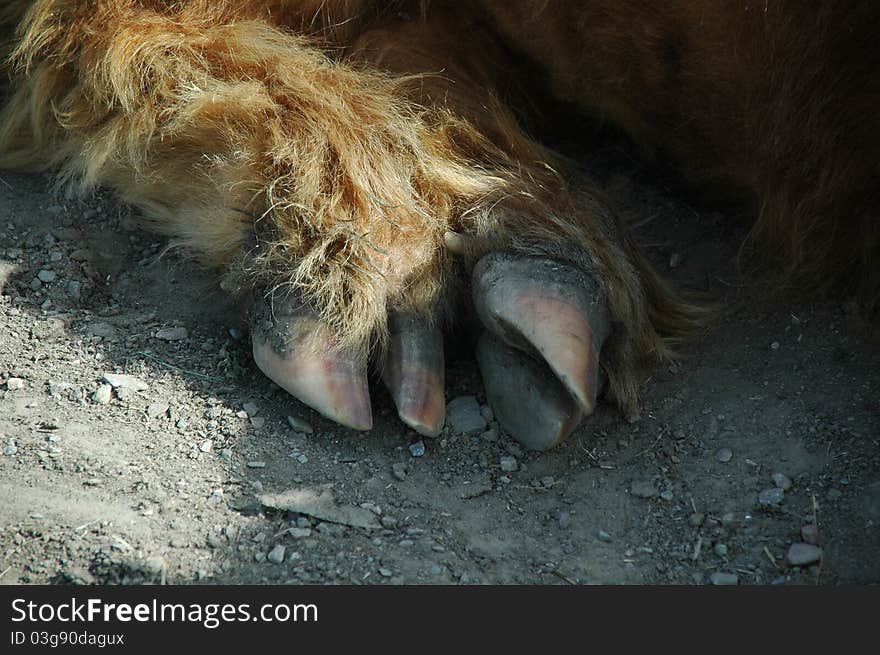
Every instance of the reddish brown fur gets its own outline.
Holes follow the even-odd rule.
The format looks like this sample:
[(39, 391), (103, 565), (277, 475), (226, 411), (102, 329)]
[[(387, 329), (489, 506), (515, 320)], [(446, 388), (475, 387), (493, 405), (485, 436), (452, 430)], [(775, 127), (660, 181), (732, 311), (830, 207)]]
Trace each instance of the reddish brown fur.
[[(875, 115), (858, 125), (848, 104), (858, 93), (850, 83), (828, 88), (835, 102), (821, 103), (827, 56), (837, 37), (824, 28), (814, 38), (793, 28), (791, 3), (773, 20), (744, 15), (732, 4), (673, 3), (662, 14), (646, 2), (548, 0), (514, 3), (452, 3), (293, 0), (13, 0), (0, 24), (20, 24), (10, 60), (14, 86), (0, 123), (0, 148), (5, 166), (58, 168), (63, 178), (87, 187), (106, 184), (143, 209), (156, 226), (223, 271), (228, 289), (288, 285), (298, 288), (354, 348), (383, 337), (388, 308), (408, 307), (432, 316), (447, 305), (452, 269), (442, 238), (448, 228), (473, 236), (469, 262), (493, 247), (543, 253), (579, 262), (603, 285), (616, 326), (604, 355), (613, 393), (626, 410), (634, 410), (642, 366), (668, 353), (668, 340), (693, 328), (700, 313), (678, 299), (645, 262), (602, 200), (587, 187), (572, 188), (563, 163), (524, 134), (504, 102), (514, 49), (546, 65), (557, 94), (602, 114), (645, 141), (668, 149), (699, 175), (753, 191), (761, 209), (754, 240), (786, 244), (793, 269), (869, 275), (878, 240), (866, 183), (876, 177)], [(802, 83), (784, 82), (793, 62), (814, 67)], [(838, 233), (859, 235), (863, 246), (860, 261)], [(809, 131), (795, 129), (786, 122), (805, 114)], [(741, 57), (720, 56), (741, 44)], [(829, 2), (830, 13), (852, 3)], [(869, 95), (857, 107), (872, 109)], [(759, 80), (764, 63), (772, 75)]]

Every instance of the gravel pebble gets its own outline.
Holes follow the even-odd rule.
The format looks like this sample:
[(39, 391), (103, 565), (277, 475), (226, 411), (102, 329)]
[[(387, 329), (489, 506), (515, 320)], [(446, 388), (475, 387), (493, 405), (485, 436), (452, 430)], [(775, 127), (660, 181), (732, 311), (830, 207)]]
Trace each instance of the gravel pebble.
[(599, 540), (606, 543), (610, 543), (612, 540), (612, 536), (607, 532), (603, 530), (600, 530), (596, 533)]
[(714, 551), (717, 556), (722, 557), (726, 557), (728, 553), (728, 546), (722, 543), (717, 543), (714, 547)]
[(159, 329), (154, 335), (158, 339), (168, 341), (177, 341), (186, 339), (188, 336), (188, 332), (186, 328), (182, 327), (171, 327)]
[(500, 466), (502, 471), (507, 472), (514, 472), (519, 469), (519, 465), (515, 457), (509, 456), (505, 456), (500, 458)]
[(392, 577), (393, 573), (390, 569), (386, 568), (379, 568), (378, 571), (381, 576), (387, 578)]
[(37, 275), (37, 277), (41, 282), (46, 283), (50, 283), (54, 281), (57, 277), (55, 272), (47, 270), (41, 270)]
[(153, 418), (157, 418), (162, 417), (166, 415), (169, 409), (169, 404), (162, 402), (156, 402), (148, 405), (146, 409), (146, 413), (148, 417)]
[(287, 532), (292, 538), (297, 539), (306, 538), (311, 536), (312, 532), (311, 528), (293, 527), (288, 530)]
[(258, 405), (254, 402), (247, 402), (242, 405), (243, 412), (244, 411), (248, 417), (253, 417), (259, 415), (259, 409)]
[(719, 571), (714, 573), (710, 576), (710, 581), (712, 585), (719, 586), (729, 586), (738, 585), (739, 582), (737, 574), (728, 573)]
[(792, 486), (792, 480), (785, 475), (777, 472), (772, 475), (771, 478), (775, 486), (780, 489), (784, 491), (788, 491)]
[(788, 564), (792, 566), (806, 566), (820, 561), (823, 554), (822, 549), (814, 545), (806, 543), (794, 543), (787, 552), (785, 559)]
[(631, 490), (632, 495), (641, 498), (656, 498), (659, 494), (658, 490), (655, 484), (652, 480), (640, 480), (632, 483)]
[(558, 514), (557, 519), (560, 529), (567, 529), (571, 524), (571, 516), (570, 512), (566, 511), (560, 511)]
[(410, 445), (409, 448), (410, 452), (413, 457), (421, 457), (425, 455), (425, 445), (423, 441), (419, 441)]
[(393, 463), (392, 466), (392, 473), (395, 479), (401, 481), (405, 481), (407, 476), (407, 468), (406, 464), (402, 463)]
[(758, 496), (758, 503), (763, 506), (777, 506), (784, 500), (784, 491), (780, 488), (769, 488), (761, 491)]
[(125, 374), (121, 374), (105, 373), (103, 377), (103, 381), (111, 385), (114, 389), (121, 388), (130, 389), (134, 391), (146, 391), (149, 387), (145, 382), (133, 376)]
[(286, 551), (286, 546), (279, 544), (274, 546), (267, 556), (268, 561), (276, 564), (280, 564), (284, 562)]
[(18, 450), (16, 443), (13, 439), (9, 439), (6, 444), (3, 450), (3, 454), (7, 456), (12, 456), (16, 454)]
[(287, 421), (290, 427), (297, 432), (308, 434), (312, 434), (314, 431), (312, 426), (304, 420), (294, 416), (287, 416)]
[(801, 528), (801, 535), (803, 540), (806, 544), (815, 545), (818, 543), (818, 532), (817, 528), (813, 525), (806, 525)]
[(11, 377), (7, 379), (6, 385), (8, 390), (11, 391), (23, 389), (25, 385), (25, 381), (23, 379), (15, 377)]
[(213, 446), (213, 441), (209, 439), (202, 441), (199, 445), (199, 450), (204, 453), (207, 453), (211, 451)]
[(253, 461), (248, 461), (246, 465), (247, 465), (248, 468), (265, 468), (266, 464), (264, 461), (259, 461), (255, 460)]
[(112, 398), (112, 387), (108, 384), (103, 384), (92, 394), (92, 399), (95, 403), (105, 405), (110, 403)]
[(718, 449), (715, 455), (717, 461), (721, 463), (727, 463), (731, 461), (733, 457), (733, 453), (731, 449), (726, 447)]
[(498, 433), (495, 429), (491, 429), (486, 431), (481, 434), (481, 438), (486, 441), (492, 442), (496, 442), (498, 439)]
[(466, 436), (481, 433), (486, 429), (487, 423), (481, 412), (480, 406), (475, 396), (460, 396), (449, 402), (447, 406), (447, 415), (446, 422), (454, 432)]

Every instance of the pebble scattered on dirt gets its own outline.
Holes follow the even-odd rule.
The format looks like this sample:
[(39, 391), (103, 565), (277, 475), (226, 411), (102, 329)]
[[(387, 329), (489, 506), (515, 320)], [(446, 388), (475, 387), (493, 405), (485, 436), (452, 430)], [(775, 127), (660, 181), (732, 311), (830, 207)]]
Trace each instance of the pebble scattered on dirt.
[[(0, 326), (0, 583), (129, 584), (149, 583), (350, 584), (742, 584), (866, 583), (880, 581), (880, 442), (876, 400), (880, 386), (880, 357), (847, 299), (760, 311), (729, 264), (734, 260), (728, 216), (690, 206), (621, 175), (606, 180), (624, 219), (635, 223), (661, 210), (668, 220), (651, 222), (635, 234), (662, 267), (676, 254), (677, 283), (718, 300), (731, 310), (727, 320), (701, 342), (680, 346), (686, 357), (646, 377), (641, 415), (630, 422), (605, 403), (561, 446), (543, 454), (524, 449), (499, 427), (468, 351), (447, 360), (448, 425), (437, 439), (423, 439), (401, 424), (378, 379), (372, 431), (355, 434), (326, 420), (271, 384), (254, 367), (238, 310), (211, 293), (213, 279), (176, 255), (161, 238), (135, 230), (136, 215), (101, 194), (81, 202), (47, 196), (45, 178), (19, 176), (0, 186)], [(297, 503), (275, 507), (263, 501), (286, 494)], [(332, 506), (309, 503), (332, 492)]]

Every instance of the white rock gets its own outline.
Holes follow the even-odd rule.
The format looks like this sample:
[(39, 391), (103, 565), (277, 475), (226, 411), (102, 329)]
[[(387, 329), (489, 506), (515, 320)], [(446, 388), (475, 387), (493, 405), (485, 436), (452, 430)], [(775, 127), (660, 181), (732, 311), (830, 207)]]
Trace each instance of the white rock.
[(167, 328), (158, 329), (155, 335), (158, 339), (169, 341), (177, 341), (185, 339), (188, 337), (188, 332), (186, 328), (182, 327), (171, 327)]
[(114, 389), (121, 388), (130, 389), (134, 391), (146, 391), (149, 387), (145, 382), (133, 376), (125, 374), (121, 374), (105, 373), (103, 377), (103, 381), (111, 385)]
[(94, 393), (92, 397), (93, 401), (96, 403), (105, 405), (111, 402), (112, 396), (112, 387), (108, 384), (103, 384)]

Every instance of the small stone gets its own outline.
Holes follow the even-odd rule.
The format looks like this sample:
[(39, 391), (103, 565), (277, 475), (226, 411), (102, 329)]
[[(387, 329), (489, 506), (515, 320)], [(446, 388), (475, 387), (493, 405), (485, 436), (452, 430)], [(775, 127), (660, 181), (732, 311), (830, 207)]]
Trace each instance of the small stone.
[(181, 417), (176, 421), (175, 425), (178, 429), (183, 430), (188, 426), (188, 422), (185, 418)]
[(392, 466), (392, 473), (395, 479), (401, 481), (405, 481), (407, 476), (407, 468), (406, 464), (402, 463), (393, 463)]
[(159, 402), (148, 404), (146, 409), (146, 413), (149, 418), (157, 418), (162, 417), (166, 415), (169, 409), (169, 405), (167, 403)]
[(493, 429), (489, 429), (481, 434), (481, 438), (486, 441), (491, 442), (496, 442), (498, 439), (498, 432)]
[(669, 502), (673, 500), (674, 499), (674, 495), (672, 491), (667, 489), (668, 490), (663, 490), (660, 494), (660, 498), (665, 501)]
[(502, 471), (507, 472), (514, 472), (519, 469), (519, 465), (515, 457), (509, 456), (505, 456), (500, 458), (500, 466)]
[(302, 465), (307, 464), (309, 460), (308, 461), (308, 457), (304, 454), (300, 453), (296, 457), (297, 462)]
[(777, 472), (772, 475), (771, 478), (775, 486), (780, 489), (784, 491), (788, 491), (792, 486), (792, 480), (785, 475)]
[(779, 488), (772, 488), (768, 489), (765, 489), (760, 492), (758, 496), (758, 503), (763, 506), (777, 506), (784, 500), (784, 491)]
[(608, 543), (612, 542), (612, 536), (607, 532), (603, 530), (599, 530), (597, 534), (598, 539), (603, 542)]
[(443, 572), (443, 567), (437, 564), (433, 564), (430, 570), (432, 575), (441, 575)]
[(202, 441), (199, 445), (199, 450), (204, 453), (207, 453), (211, 451), (213, 447), (213, 440), (207, 439)]
[(25, 386), (25, 382), (23, 379), (15, 377), (11, 377), (7, 379), (6, 385), (8, 390), (11, 391), (23, 389)]
[(228, 448), (225, 448), (220, 451), (219, 455), (222, 460), (229, 462), (232, 458), (232, 450)]
[(777, 341), (775, 341), (771, 343), (770, 346), (772, 350), (778, 350), (780, 347), (780, 343)]
[(812, 545), (816, 545), (818, 542), (818, 531), (815, 525), (806, 525), (801, 528), (801, 534), (803, 541), (807, 544)]
[(76, 300), (79, 300), (81, 296), (81, 282), (74, 280), (67, 283), (67, 292), (70, 297)]
[(248, 468), (258, 468), (260, 469), (265, 468), (266, 464), (264, 461), (259, 461), (253, 460), (255, 461), (248, 461), (246, 465), (247, 465)]
[(290, 427), (297, 432), (308, 434), (312, 434), (314, 431), (312, 426), (304, 420), (294, 416), (288, 416), (287, 421)]
[(318, 532), (334, 539), (340, 537), (345, 534), (345, 527), (336, 523), (320, 523), (318, 526)]
[(110, 403), (112, 398), (112, 387), (108, 384), (103, 384), (92, 394), (92, 399), (95, 403), (105, 405)]
[(714, 573), (710, 576), (710, 581), (713, 586), (731, 586), (738, 585), (739, 580), (737, 574), (728, 573), (719, 571)]
[(58, 250), (55, 250), (50, 253), (50, 261), (54, 263), (60, 262), (62, 260), (63, 256), (62, 252)]
[(149, 387), (145, 382), (133, 376), (125, 374), (121, 374), (105, 373), (103, 377), (103, 381), (110, 385), (115, 389), (122, 388), (129, 389), (133, 391), (146, 391)]
[(252, 426), (255, 430), (260, 430), (264, 427), (265, 423), (265, 418), (263, 417), (255, 416), (250, 418), (250, 422)]
[(242, 410), (246, 413), (247, 417), (256, 417), (259, 413), (259, 408), (257, 404), (253, 402), (247, 402), (242, 405)]
[(46, 284), (53, 282), (57, 277), (55, 272), (47, 270), (42, 270), (37, 274), (37, 278), (42, 282)]
[(723, 447), (717, 451), (715, 456), (717, 461), (721, 463), (727, 463), (731, 461), (733, 457), (733, 451), (729, 448)]
[(380, 521), (383, 527), (390, 529), (396, 527), (398, 522), (396, 518), (388, 515), (381, 517)]
[(571, 524), (571, 516), (570, 512), (562, 510), (558, 514), (557, 519), (560, 529), (567, 529)]
[(475, 396), (460, 396), (449, 402), (447, 406), (446, 422), (455, 433), (466, 436), (481, 433), (486, 429), (487, 423), (481, 412), (481, 408)]
[(9, 439), (6, 444), (3, 450), (3, 454), (6, 456), (14, 456), (18, 451), (16, 443), (13, 439)]
[(383, 567), (378, 569), (379, 574), (383, 577), (387, 578), (392, 577), (393, 573), (390, 569), (386, 568)]
[(516, 458), (522, 458), (523, 452), (521, 448), (517, 444), (509, 443), (505, 446), (505, 450), (512, 456)]
[(650, 480), (642, 480), (631, 483), (631, 494), (639, 498), (644, 498), (648, 499), (657, 497), (659, 494), (658, 490), (654, 482)]
[(287, 530), (288, 535), (295, 539), (300, 539), (309, 537), (313, 534), (311, 528), (294, 527)]
[(413, 457), (420, 457), (424, 456), (425, 452), (425, 445), (423, 441), (419, 441), (410, 445), (409, 449)]
[(259, 480), (255, 480), (250, 482), (250, 486), (252, 491), (256, 494), (260, 494), (264, 491), (263, 483)]
[(188, 332), (186, 328), (182, 327), (171, 327), (159, 329), (154, 335), (158, 339), (168, 341), (178, 341), (186, 339), (188, 336)]
[(86, 329), (89, 335), (104, 338), (110, 338), (115, 336), (116, 332), (116, 328), (110, 323), (103, 321), (97, 321), (89, 324)]
[(728, 553), (728, 546), (722, 543), (717, 543), (714, 547), (714, 551), (717, 556), (722, 557), (726, 557)]
[(823, 554), (822, 549), (812, 544), (806, 543), (796, 543), (791, 545), (786, 554), (785, 561), (792, 566), (806, 566), (821, 561)]
[(705, 515), (702, 513), (695, 513), (690, 515), (689, 522), (692, 527), (698, 527), (702, 525), (705, 519)]
[(216, 489), (211, 494), (208, 499), (209, 504), (215, 505), (219, 505), (223, 500), (223, 489)]
[(494, 419), (494, 413), (492, 409), (489, 405), (482, 405), (480, 409), (481, 416), (484, 418), (487, 423), (491, 423)]
[(285, 557), (286, 549), (284, 545), (278, 544), (270, 551), (267, 557), (268, 561), (276, 564), (280, 564), (284, 562)]
[(29, 284), (29, 288), (34, 291), (36, 291), (42, 288), (43, 284), (38, 278), (33, 278)]

